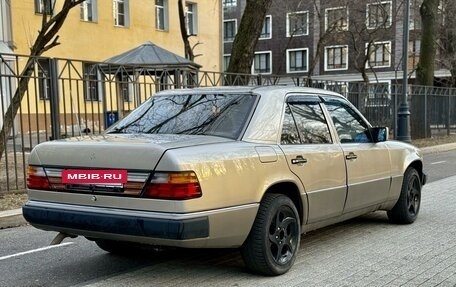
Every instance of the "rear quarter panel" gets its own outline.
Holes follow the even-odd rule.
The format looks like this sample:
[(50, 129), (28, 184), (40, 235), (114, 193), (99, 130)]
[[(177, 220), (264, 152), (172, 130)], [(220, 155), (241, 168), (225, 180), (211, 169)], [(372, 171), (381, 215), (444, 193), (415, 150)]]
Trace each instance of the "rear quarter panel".
[(190, 147), (171, 150), (167, 151), (157, 167), (157, 171), (182, 171), (191, 170), (196, 173), (202, 188), (203, 197), (179, 202), (177, 209), (181, 212), (190, 212), (222, 208), (254, 203), (259, 203), (266, 190), (272, 185), (279, 182), (293, 182), (298, 186), (302, 195), (304, 192), (298, 178), (290, 172), (286, 160), (278, 146), (268, 145), (271, 154), (268, 159), (277, 159), (273, 161), (261, 162), (258, 154), (255, 149), (258, 145), (242, 142), (229, 143)]

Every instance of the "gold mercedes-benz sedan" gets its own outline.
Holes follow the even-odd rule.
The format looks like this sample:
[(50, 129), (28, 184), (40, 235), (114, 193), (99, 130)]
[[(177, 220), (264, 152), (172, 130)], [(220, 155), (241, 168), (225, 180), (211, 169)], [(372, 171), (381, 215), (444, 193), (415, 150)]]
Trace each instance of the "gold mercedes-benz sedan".
[(29, 200), (23, 207), (23, 216), (34, 226), (44, 230), (60, 232), (61, 236), (84, 236), (106, 251), (118, 253), (145, 245), (197, 248), (228, 248), (239, 247), (246, 265), (252, 271), (267, 275), (281, 275), (291, 268), (296, 258), (302, 233), (377, 210), (385, 210), (391, 222), (406, 224), (414, 222), (420, 209), (421, 189), (426, 180), (420, 151), (412, 145), (388, 140), (388, 128), (374, 127), (341, 95), (328, 91), (308, 88), (268, 86), (264, 87), (223, 87), (164, 91), (157, 94), (99, 136), (86, 136), (41, 143), (30, 154), (27, 181)]

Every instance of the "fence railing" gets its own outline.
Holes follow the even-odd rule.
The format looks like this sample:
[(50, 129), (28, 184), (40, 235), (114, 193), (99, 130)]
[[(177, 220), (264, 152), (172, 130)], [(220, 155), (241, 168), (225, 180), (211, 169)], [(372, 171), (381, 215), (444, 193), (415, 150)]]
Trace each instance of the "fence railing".
[[(15, 117), (12, 131), (6, 142), (0, 144), (5, 144), (5, 151), (0, 163), (0, 192), (20, 190), (24, 188), (25, 169), (28, 152), (37, 144), (44, 141), (87, 134), (100, 134), (110, 125), (127, 114), (159, 90), (209, 86), (236, 85), (289, 85), (310, 86), (335, 91), (345, 96), (359, 109), (374, 126), (388, 126), (395, 137), (396, 133), (396, 115), (403, 86), (389, 83), (378, 83), (368, 84), (353, 82), (309, 81), (305, 78), (285, 76), (232, 74), (174, 68), (124, 65), (112, 65), (105, 63), (65, 59), (37, 58), (31, 59), (25, 56), (0, 54), (0, 128), (7, 119), (4, 115), (18, 90), (21, 80), (28, 79), (27, 88), (23, 93), (20, 109)], [(410, 86), (409, 96), (412, 118), (412, 137), (426, 137), (436, 134), (449, 134), (456, 131), (456, 89), (435, 87)], [(27, 63), (34, 65), (32, 71), (24, 76), (20, 74)]]

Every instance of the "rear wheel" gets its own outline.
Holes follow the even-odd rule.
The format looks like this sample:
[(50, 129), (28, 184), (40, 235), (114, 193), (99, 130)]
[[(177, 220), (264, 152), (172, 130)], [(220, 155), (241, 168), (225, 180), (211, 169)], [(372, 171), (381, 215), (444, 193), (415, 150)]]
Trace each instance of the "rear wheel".
[(415, 168), (409, 167), (404, 174), (404, 177), (400, 196), (397, 202), (393, 208), (387, 212), (388, 217), (392, 222), (400, 224), (408, 224), (413, 223), (416, 219), (418, 215), (420, 207), (421, 197), (421, 189), (422, 187), (420, 177)]
[(286, 196), (279, 194), (266, 194), (261, 202), (260, 207), (252, 228), (248, 237), (241, 248), (241, 254), (248, 268), (255, 272), (266, 275), (279, 275), (288, 271), (292, 266), (296, 258), (300, 241), (300, 219), (296, 208), (291, 199)]

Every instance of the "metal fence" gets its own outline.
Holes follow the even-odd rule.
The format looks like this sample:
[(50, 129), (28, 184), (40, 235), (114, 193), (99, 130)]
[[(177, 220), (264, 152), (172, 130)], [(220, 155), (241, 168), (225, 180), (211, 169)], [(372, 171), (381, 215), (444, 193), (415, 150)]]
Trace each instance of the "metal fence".
[[(5, 116), (14, 96), (21, 91), (19, 87), (25, 83), (26, 89), (22, 90), (22, 100), (10, 135), (4, 143), (5, 151), (0, 162), (0, 192), (23, 190), (25, 186), (24, 180), (28, 152), (37, 144), (44, 141), (87, 134), (100, 134), (110, 125), (130, 112), (152, 95), (161, 90), (209, 86), (236, 85), (309, 85), (305, 78), (268, 75), (247, 75), (189, 70), (178, 68), (118, 65), (77, 60), (46, 58), (29, 58), (25, 56), (0, 54), (0, 127), (7, 120)], [(395, 137), (396, 133), (396, 117), (402, 86), (389, 83), (376, 83), (367, 85), (363, 83), (347, 82), (312, 81), (310, 86), (336, 91), (348, 98), (366, 117), (375, 126), (388, 126)], [(436, 134), (450, 134), (456, 130), (456, 89), (431, 87), (410, 86), (409, 96), (412, 118), (411, 125), (416, 137), (426, 137)], [(27, 74), (20, 74), (27, 65), (32, 68)]]

